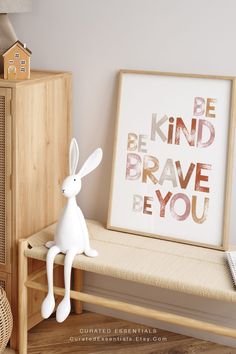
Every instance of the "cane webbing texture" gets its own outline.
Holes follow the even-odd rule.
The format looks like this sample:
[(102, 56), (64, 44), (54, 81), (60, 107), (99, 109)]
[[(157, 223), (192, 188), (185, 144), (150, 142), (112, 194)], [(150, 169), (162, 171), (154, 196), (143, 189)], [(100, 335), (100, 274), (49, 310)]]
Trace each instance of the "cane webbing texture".
[(0, 264), (5, 264), (6, 262), (6, 223), (5, 200), (5, 176), (6, 172), (5, 149), (6, 143), (5, 138), (6, 131), (5, 120), (6, 113), (5, 110), (6, 110), (5, 103), (5, 96), (0, 96)]
[[(72, 267), (100, 274), (135, 282), (189, 294), (208, 298), (230, 302), (236, 302), (236, 292), (234, 289), (230, 274), (226, 264), (225, 254), (221, 251), (209, 249), (173, 242), (134, 235), (108, 230), (101, 223), (87, 219), (87, 224), (90, 236), (91, 247), (96, 249), (99, 253), (99, 257), (91, 258), (84, 255), (76, 255)], [(45, 243), (53, 238), (55, 230), (55, 224), (28, 238), (29, 247), (24, 253), (28, 257), (41, 260), (46, 260), (47, 250)], [(64, 254), (58, 254), (55, 259), (55, 264), (64, 265)]]
[(0, 288), (4, 288), (2, 289), (6, 290), (6, 282), (5, 281), (0, 279)]
[(11, 335), (13, 324), (13, 320), (10, 306), (8, 301), (6, 295), (5, 291), (0, 287), (0, 352), (1, 354), (6, 347), (8, 342)]

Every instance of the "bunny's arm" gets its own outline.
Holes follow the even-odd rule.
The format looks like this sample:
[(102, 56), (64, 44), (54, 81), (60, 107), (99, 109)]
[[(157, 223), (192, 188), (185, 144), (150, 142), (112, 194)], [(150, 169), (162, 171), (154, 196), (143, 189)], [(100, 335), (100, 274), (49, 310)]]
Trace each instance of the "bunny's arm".
[(55, 242), (53, 241), (50, 241), (46, 242), (45, 246), (48, 248), (50, 248), (55, 245)]
[(83, 218), (81, 221), (81, 225), (84, 237), (84, 253), (89, 257), (94, 257), (98, 256), (98, 252), (96, 250), (92, 249), (90, 245), (88, 229), (84, 217)]

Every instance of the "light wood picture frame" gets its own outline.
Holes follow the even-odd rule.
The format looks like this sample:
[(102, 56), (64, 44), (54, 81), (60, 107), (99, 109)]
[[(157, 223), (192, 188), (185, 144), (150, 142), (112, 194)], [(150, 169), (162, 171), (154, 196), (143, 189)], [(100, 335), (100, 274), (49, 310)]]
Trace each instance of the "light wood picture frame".
[(166, 73), (149, 71), (121, 70), (119, 74), (119, 83), (115, 137), (110, 196), (107, 226), (109, 229), (185, 243), (222, 250), (226, 250), (228, 246), (232, 184), (232, 178), (236, 114), (235, 110), (236, 94), (235, 77), (206, 75)]

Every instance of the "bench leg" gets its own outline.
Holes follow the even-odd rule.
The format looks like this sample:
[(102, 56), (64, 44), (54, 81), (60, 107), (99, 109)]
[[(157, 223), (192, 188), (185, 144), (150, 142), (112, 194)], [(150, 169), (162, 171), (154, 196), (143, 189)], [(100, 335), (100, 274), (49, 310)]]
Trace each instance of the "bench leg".
[[(81, 291), (83, 288), (83, 281), (84, 271), (82, 270), (77, 269), (73, 269), (74, 285), (74, 290), (77, 291)], [(78, 300), (79, 301), (75, 300), (77, 301), (74, 301), (74, 312), (77, 314), (81, 314), (83, 309), (82, 306), (82, 302)]]
[(18, 302), (19, 314), (18, 312), (19, 320), (19, 329), (18, 327), (19, 335), (19, 354), (27, 354), (27, 298), (27, 288), (25, 284), (27, 280), (28, 276), (28, 262), (27, 258), (24, 254), (24, 252), (27, 248), (28, 244), (27, 240), (20, 240), (19, 243), (19, 268), (18, 281), (19, 285)]

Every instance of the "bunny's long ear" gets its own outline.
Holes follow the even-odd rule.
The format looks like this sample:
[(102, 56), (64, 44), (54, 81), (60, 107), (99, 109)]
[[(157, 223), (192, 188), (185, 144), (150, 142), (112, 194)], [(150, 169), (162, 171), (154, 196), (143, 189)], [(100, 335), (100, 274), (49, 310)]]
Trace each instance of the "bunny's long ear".
[(79, 177), (81, 178), (93, 171), (100, 163), (102, 159), (103, 153), (101, 148), (98, 148), (89, 156), (83, 165), (81, 169), (78, 174)]
[(70, 175), (74, 175), (75, 174), (79, 159), (79, 150), (77, 142), (75, 138), (74, 137), (71, 141), (70, 145), (69, 158), (69, 171)]

